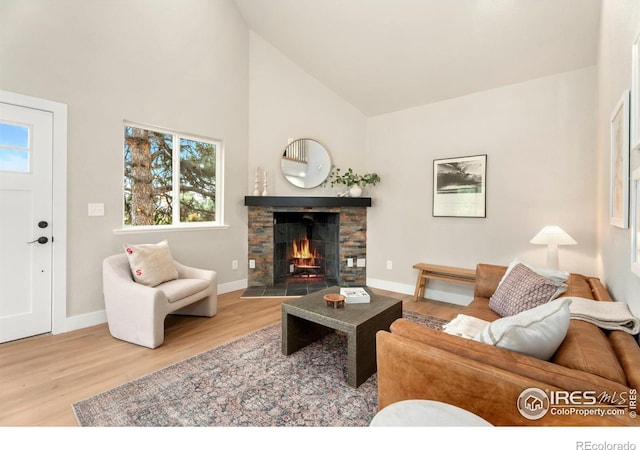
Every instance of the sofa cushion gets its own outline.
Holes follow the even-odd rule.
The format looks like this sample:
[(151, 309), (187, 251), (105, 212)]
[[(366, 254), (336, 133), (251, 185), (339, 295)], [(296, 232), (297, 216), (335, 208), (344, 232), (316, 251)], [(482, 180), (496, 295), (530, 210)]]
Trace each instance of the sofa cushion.
[(532, 270), (522, 264), (517, 264), (505, 277), (503, 281), (497, 288), (495, 292), (491, 297), (489, 303), (489, 307), (501, 316), (511, 316), (548, 302), (553, 299), (562, 292), (566, 291), (566, 286), (563, 282), (554, 281), (536, 273)]
[(160, 284), (157, 288), (161, 290), (165, 295), (170, 303), (177, 301), (202, 291), (210, 287), (211, 283), (207, 280), (199, 279), (176, 279)]
[(640, 371), (636, 369), (640, 368), (640, 348), (635, 338), (626, 332), (620, 331), (613, 331), (609, 333), (608, 339), (624, 372), (627, 379), (627, 385), (640, 391)]
[(156, 244), (143, 244), (135, 245), (125, 244), (124, 247), (129, 260), (130, 267), (134, 280), (139, 283), (147, 286), (154, 287), (164, 282), (176, 279), (178, 278), (178, 273), (167, 241), (166, 240)]
[(502, 278), (506, 270), (506, 266), (501, 266), (482, 263), (476, 265), (476, 280), (474, 288), (474, 298), (485, 298), (488, 300), (495, 291)]
[(578, 320), (571, 320), (567, 334), (564, 340), (553, 357), (552, 362), (566, 367), (601, 376), (607, 379), (623, 384), (627, 383), (626, 377), (612, 347), (603, 331), (593, 324)]
[[(587, 277), (583, 275), (572, 273), (567, 281), (568, 289), (562, 296), (568, 296), (586, 298), (590, 299), (594, 298), (594, 288), (590, 282), (594, 278)], [(597, 283), (601, 286), (601, 283)]]
[(476, 297), (463, 309), (463, 313), (467, 315), (475, 317), (486, 321), (491, 322), (500, 318), (501, 316), (489, 308), (489, 298)]
[(569, 306), (571, 299), (557, 299), (512, 316), (499, 319), (487, 325), (476, 339), (482, 342), (502, 348), (515, 351), (548, 361), (556, 351), (565, 338), (569, 324), (570, 318)]

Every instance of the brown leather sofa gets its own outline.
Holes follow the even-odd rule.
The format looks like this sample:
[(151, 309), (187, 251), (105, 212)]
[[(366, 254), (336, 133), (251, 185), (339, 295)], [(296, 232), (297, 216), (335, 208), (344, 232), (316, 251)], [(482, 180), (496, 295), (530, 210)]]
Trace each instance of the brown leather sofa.
[[(623, 331), (605, 331), (586, 321), (571, 320), (567, 336), (552, 358), (546, 361), (426, 327), (404, 319), (399, 319), (392, 324), (390, 332), (380, 331), (377, 335), (377, 372), (379, 409), (398, 401), (412, 399), (428, 399), (455, 405), (474, 413), (496, 426), (603, 426), (640, 425), (640, 419), (635, 418), (635, 394), (640, 388), (640, 349), (635, 337)], [(476, 268), (476, 281), (473, 300), (461, 313), (489, 321), (497, 320), (499, 316), (489, 308), (489, 299), (497, 287), (507, 267), (479, 263)], [(584, 297), (600, 301), (613, 301), (600, 279), (572, 273), (567, 281), (568, 289), (562, 296)], [(552, 396), (546, 414), (535, 420), (525, 417), (518, 409), (519, 396), (530, 388), (537, 388)], [(552, 405), (560, 406), (551, 413)], [(622, 411), (621, 415), (612, 415)]]

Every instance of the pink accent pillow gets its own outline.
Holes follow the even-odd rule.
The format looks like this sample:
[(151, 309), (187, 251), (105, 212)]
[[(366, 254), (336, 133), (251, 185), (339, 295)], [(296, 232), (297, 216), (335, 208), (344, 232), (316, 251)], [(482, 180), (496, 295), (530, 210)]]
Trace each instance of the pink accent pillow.
[(509, 273), (498, 287), (490, 299), (489, 304), (490, 309), (491, 309), (502, 317), (511, 316), (546, 303), (555, 298), (557, 291), (566, 288), (566, 284), (556, 281), (550, 280), (528, 268), (522, 264), (517, 264)]
[(129, 263), (134, 280), (139, 283), (147, 286), (154, 287), (164, 282), (177, 279), (178, 275), (167, 241), (166, 240), (156, 244), (144, 244), (134, 245), (124, 244), (125, 251), (129, 259)]

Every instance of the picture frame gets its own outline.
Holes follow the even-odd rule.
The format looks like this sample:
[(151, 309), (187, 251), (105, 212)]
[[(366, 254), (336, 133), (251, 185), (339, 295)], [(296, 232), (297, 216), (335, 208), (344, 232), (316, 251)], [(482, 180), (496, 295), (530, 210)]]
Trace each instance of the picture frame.
[(631, 100), (630, 110), (631, 122), (631, 127), (630, 148), (634, 150), (640, 150), (640, 32), (634, 40), (632, 47), (632, 77)]
[(622, 228), (628, 228), (629, 216), (629, 152), (629, 90), (626, 90), (616, 105), (610, 119), (610, 224)]
[(640, 168), (633, 170), (631, 185), (631, 195), (632, 199), (631, 204), (632, 205), (631, 226), (632, 233), (631, 240), (632, 244), (631, 259), (631, 270), (636, 276), (640, 277)]
[(433, 194), (432, 213), (434, 217), (461, 217), (486, 218), (486, 184), (487, 154), (433, 160)]

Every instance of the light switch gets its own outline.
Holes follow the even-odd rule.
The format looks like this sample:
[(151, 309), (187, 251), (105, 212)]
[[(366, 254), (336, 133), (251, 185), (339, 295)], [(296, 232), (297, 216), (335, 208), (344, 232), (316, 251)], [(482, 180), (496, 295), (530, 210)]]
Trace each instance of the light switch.
[(357, 267), (365, 267), (366, 261), (364, 258), (358, 258), (356, 263), (357, 265)]
[(104, 216), (104, 204), (102, 203), (89, 203), (88, 206), (88, 216)]

